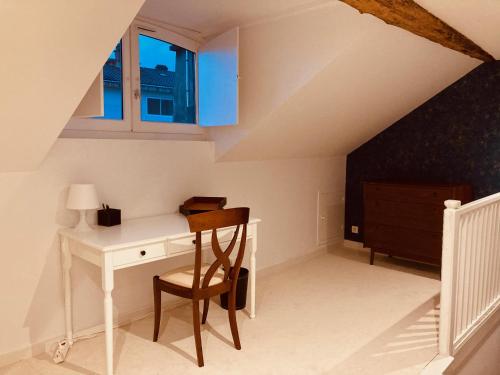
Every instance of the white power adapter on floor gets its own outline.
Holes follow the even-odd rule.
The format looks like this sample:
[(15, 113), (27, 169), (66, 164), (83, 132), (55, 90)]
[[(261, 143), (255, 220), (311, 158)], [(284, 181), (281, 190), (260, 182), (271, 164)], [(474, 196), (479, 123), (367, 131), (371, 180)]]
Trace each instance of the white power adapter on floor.
[(58, 364), (64, 362), (70, 347), (71, 346), (67, 340), (63, 340), (58, 343), (58, 344), (52, 358), (54, 362), (54, 363)]

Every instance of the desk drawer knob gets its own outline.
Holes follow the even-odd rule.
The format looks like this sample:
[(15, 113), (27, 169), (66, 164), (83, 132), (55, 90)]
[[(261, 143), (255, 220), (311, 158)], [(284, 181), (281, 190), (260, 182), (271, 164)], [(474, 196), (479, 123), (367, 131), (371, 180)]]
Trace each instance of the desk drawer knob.
[(192, 243), (195, 244), (196, 244), (196, 240), (192, 240)]
[(140, 252), (141, 256), (145, 256), (146, 255), (146, 251), (145, 250), (141, 250)]

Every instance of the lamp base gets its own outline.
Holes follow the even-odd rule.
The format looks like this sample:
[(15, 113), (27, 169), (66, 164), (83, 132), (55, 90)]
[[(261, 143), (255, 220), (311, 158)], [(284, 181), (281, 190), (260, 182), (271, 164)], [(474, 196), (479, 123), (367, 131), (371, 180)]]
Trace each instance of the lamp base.
[(78, 223), (74, 228), (75, 231), (82, 232), (92, 231), (93, 229), (94, 228), (90, 227), (87, 221), (86, 216), (86, 210), (79, 210), (80, 215), (80, 219)]

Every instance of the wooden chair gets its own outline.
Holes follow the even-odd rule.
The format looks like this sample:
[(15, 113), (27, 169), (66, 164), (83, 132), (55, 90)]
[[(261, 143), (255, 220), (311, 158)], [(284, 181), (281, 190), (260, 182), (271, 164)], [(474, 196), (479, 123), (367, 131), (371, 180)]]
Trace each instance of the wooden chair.
[[(154, 296), (154, 308), (155, 316), (153, 341), (157, 341), (159, 332), (161, 313), (161, 291), (182, 297), (192, 299), (194, 334), (198, 363), (200, 367), (204, 366), (200, 329), (199, 301), (204, 300), (202, 324), (206, 322), (209, 306), (210, 297), (229, 292), (228, 305), (229, 321), (235, 348), (239, 350), (241, 349), (236, 320), (236, 287), (246, 243), (247, 225), (249, 217), (249, 208), (233, 208), (192, 215), (187, 217), (191, 233), (196, 231), (195, 262), (194, 266), (181, 268), (153, 278)], [(216, 259), (212, 264), (202, 264), (202, 250), (201, 231), (212, 230), (211, 239), (211, 247)], [(231, 226), (236, 226), (234, 234), (230, 243), (225, 251), (221, 249), (217, 236), (217, 229)], [(238, 252), (232, 268), (229, 257), (235, 246), (240, 229), (242, 225), (242, 233)]]

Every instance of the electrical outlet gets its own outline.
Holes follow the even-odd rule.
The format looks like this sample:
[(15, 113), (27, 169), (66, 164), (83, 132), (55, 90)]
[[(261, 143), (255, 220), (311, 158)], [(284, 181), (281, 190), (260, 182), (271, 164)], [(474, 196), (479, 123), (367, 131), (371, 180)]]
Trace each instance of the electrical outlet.
[(359, 227), (357, 226), (351, 226), (351, 232), (354, 234), (358, 234), (359, 232)]
[(67, 340), (63, 340), (59, 342), (57, 347), (53, 355), (53, 360), (56, 364), (64, 362), (65, 359), (69, 350), (70, 346), (69, 342)]

